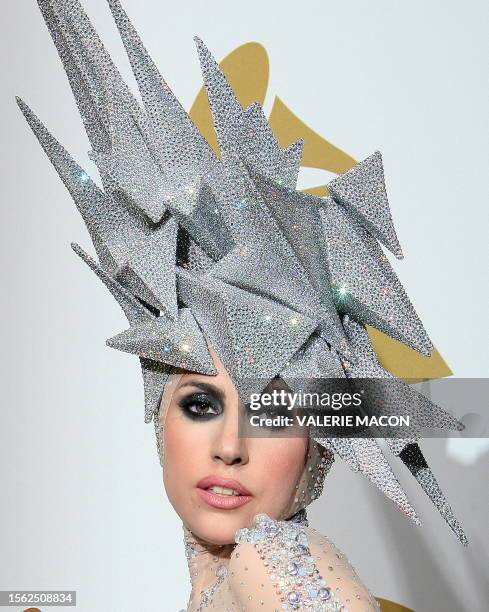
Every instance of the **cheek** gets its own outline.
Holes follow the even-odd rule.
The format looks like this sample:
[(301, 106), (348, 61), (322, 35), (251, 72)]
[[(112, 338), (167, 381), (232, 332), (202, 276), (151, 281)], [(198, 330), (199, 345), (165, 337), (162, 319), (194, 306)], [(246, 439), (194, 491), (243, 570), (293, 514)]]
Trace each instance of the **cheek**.
[(199, 434), (198, 428), (189, 426), (183, 421), (183, 417), (170, 409), (163, 428), (163, 477), (165, 489), (170, 501), (180, 516), (185, 513), (185, 505), (189, 503), (188, 495), (189, 487), (195, 484), (196, 479), (195, 466), (199, 465), (199, 455), (202, 450), (202, 438)]
[(295, 494), (295, 487), (299, 480), (304, 468), (307, 448), (307, 439), (301, 438), (276, 438), (265, 440), (255, 440), (263, 443), (256, 447), (254, 471), (259, 474), (263, 489), (263, 498), (269, 506), (273, 506), (279, 512), (290, 500), (291, 496)]

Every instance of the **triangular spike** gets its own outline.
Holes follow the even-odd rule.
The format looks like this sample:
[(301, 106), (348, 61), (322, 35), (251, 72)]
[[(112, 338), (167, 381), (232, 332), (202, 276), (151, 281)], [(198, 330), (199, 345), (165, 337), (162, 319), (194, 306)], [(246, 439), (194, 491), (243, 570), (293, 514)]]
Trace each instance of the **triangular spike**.
[[(154, 104), (155, 100), (159, 98), (161, 102), (166, 102), (162, 108), (169, 111), (169, 118), (175, 120), (175, 114), (179, 114), (181, 118), (187, 117), (187, 114), (162, 77), (153, 61), (147, 52), (136, 30), (129, 19), (119, 0), (107, 0), (115, 22), (125, 48), (145, 106)], [(158, 90), (154, 89), (158, 82), (160, 86)], [(171, 129), (170, 121), (166, 128)]]
[[(409, 432), (416, 438), (420, 432), (430, 429), (449, 429), (459, 431), (464, 429), (464, 425), (444, 409), (438, 406), (414, 388), (403, 381), (393, 376), (380, 365), (370, 342), (368, 333), (364, 326), (345, 315), (343, 319), (343, 325), (356, 357), (355, 363), (344, 362), (345, 373), (355, 385), (355, 379), (360, 379), (359, 387), (364, 391), (364, 404), (370, 409), (375, 410), (375, 414), (392, 415), (401, 413), (410, 418)], [(408, 440), (402, 444), (398, 438), (389, 439), (389, 444), (394, 453), (403, 449)]]
[(86, 124), (93, 148), (91, 156), (98, 165), (104, 187), (108, 188), (112, 181), (121, 189), (156, 223), (160, 220), (165, 210), (166, 191), (158, 184), (161, 180), (159, 169), (151, 149), (152, 139), (150, 134), (145, 131), (144, 119), (140, 107), (109, 56), (78, 0), (63, 2), (39, 0), (45, 5), (44, 15), (60, 52), (78, 103)]
[(408, 445), (399, 455), (404, 464), (408, 467), (411, 472), (438, 510), (464, 547), (468, 545), (468, 540), (461, 526), (453, 513), (451, 508), (426, 461), (418, 444), (414, 443)]
[(154, 316), (131, 294), (109, 274), (102, 268), (76, 243), (72, 243), (72, 248), (75, 252), (96, 274), (102, 281), (122, 308), (128, 320), (131, 325), (139, 325), (146, 324), (153, 320)]
[(165, 384), (171, 372), (172, 367), (149, 359), (140, 358), (144, 385), (145, 403), (145, 423), (151, 422), (153, 415), (157, 412), (160, 405), (161, 399)]
[[(108, 131), (110, 130), (107, 114), (113, 92), (118, 90), (118, 95), (125, 98), (126, 101), (135, 111), (139, 106), (102, 43), (82, 6), (78, 0), (38, 0), (46, 22), (60, 53), (65, 56), (69, 55), (70, 60), (64, 67), (70, 69), (75, 68), (70, 80), (74, 86), (74, 93), (77, 101), (83, 102), (82, 87), (88, 88), (91, 96), (93, 115), (97, 117), (97, 121), (101, 121)], [(84, 78), (79, 83), (77, 78), (80, 74)], [(98, 151), (103, 151), (107, 148), (98, 149), (95, 144), (94, 149)]]
[(357, 361), (355, 365), (347, 369), (347, 373), (362, 380), (362, 386), (365, 387), (365, 379), (379, 377), (389, 379), (389, 385), (394, 385), (393, 389), (385, 388), (385, 395), (392, 391), (392, 405), (402, 407), (403, 414), (409, 412), (412, 417), (410, 429), (415, 435), (409, 438), (388, 438), (387, 442), (392, 452), (399, 456), (415, 477), (461, 542), (466, 545), (467, 541), (464, 533), (439, 487), (434, 476), (425, 460), (417, 443), (417, 429), (433, 427), (459, 430), (462, 424), (450, 414), (401, 381), (395, 378), (388, 372), (380, 366), (370, 343), (367, 331), (364, 327), (348, 317), (344, 317), (345, 330), (350, 340), (353, 344)]
[(217, 278), (229, 284), (276, 302), (305, 315), (318, 324), (323, 322), (330, 343), (338, 349), (342, 348), (345, 340), (342, 327), (335, 311), (326, 309), (320, 301), (317, 293), (304, 274), (298, 273), (299, 264), (283, 246), (281, 242), (272, 236), (256, 234), (248, 239), (246, 244), (239, 244), (231, 250), (229, 254), (214, 265), (209, 272), (212, 277)]
[[(156, 230), (156, 237), (152, 238), (154, 230), (138, 215), (131, 212), (128, 208), (102, 192), (83, 169), (78, 165), (64, 148), (48, 131), (42, 123), (24, 102), (18, 98), (18, 104), (34, 133), (72, 197), (87, 227), (103, 267), (115, 274), (134, 257), (143, 259), (147, 243), (149, 249), (154, 241), (158, 241), (158, 236), (164, 229)], [(153, 266), (160, 266), (164, 252), (169, 253), (168, 245), (162, 245), (160, 257), (153, 261)], [(171, 302), (164, 306), (171, 307)], [(146, 264), (152, 263), (148, 258)], [(170, 272), (173, 274), (173, 263)]]
[(359, 471), (369, 478), (380, 490), (400, 508), (402, 512), (413, 520), (416, 524), (421, 525), (415, 511), (394, 474), (381, 449), (375, 439), (361, 438), (350, 440), (359, 463)]
[(329, 183), (328, 188), (335, 200), (342, 204), (345, 208), (399, 259), (404, 257), (394, 227), (385, 188), (384, 174), (381, 153), (378, 151)]
[[(139, 325), (146, 324), (153, 319), (153, 315), (121, 285), (106, 272), (78, 245), (73, 242), (72, 247), (76, 254), (95, 272), (118, 302), (125, 313), (130, 325)], [(145, 400), (145, 422), (150, 422), (154, 413), (159, 406), (165, 383), (171, 371), (171, 366), (148, 359), (140, 358), (143, 377)]]
[(225, 76), (210, 52), (202, 41), (198, 37), (194, 37), (199, 57), (204, 83), (207, 93), (220, 149), (223, 156), (234, 150), (235, 146), (234, 142), (240, 133), (243, 124), (244, 112)]
[(340, 312), (350, 314), (357, 320), (371, 325), (425, 355), (430, 355), (433, 348), (424, 328), (400, 282), (375, 238), (331, 198), (326, 198), (320, 212), (325, 234), (332, 285), (337, 308)]
[(299, 169), (297, 148), (287, 151), (281, 149), (264, 113), (261, 106), (258, 102), (254, 102), (245, 111), (241, 106), (233, 90), (219, 66), (205, 45), (199, 38), (195, 38), (205, 85), (212, 113), (219, 146), (223, 156), (234, 155), (241, 157), (248, 163), (259, 167), (269, 177), (286, 185), (294, 187), (296, 183)]
[(54, 9), (50, 0), (37, 0), (43, 16), (64, 67), (66, 73), (90, 141), (93, 148), (99, 151), (107, 150), (110, 145), (110, 138), (107, 119), (99, 102), (102, 88), (96, 87), (92, 79), (87, 78), (85, 70), (73, 53), (60, 20)]
[(111, 238), (115, 232), (115, 226), (112, 221), (124, 214), (97, 186), (83, 169), (78, 165), (64, 148), (49, 132), (43, 124), (26, 104), (21, 99), (17, 98), (18, 105), (38, 140), (73, 199), (84, 221), (91, 236), (99, 258), (106, 269), (114, 269), (116, 265), (115, 260), (117, 255), (110, 250)]
[(119, 88), (126, 93), (128, 97), (135, 102), (133, 97), (92, 24), (88, 16), (79, 0), (38, 0), (39, 5), (50, 6), (50, 15), (55, 17), (57, 24), (56, 32), (61, 31), (65, 37), (82, 70), (94, 80), (94, 84), (102, 88), (106, 85)]
[(177, 226), (175, 220), (169, 219), (154, 230), (140, 218), (125, 207), (103, 193), (53, 136), (49, 132), (24, 102), (19, 99), (18, 104), (39, 141), (74, 200), (86, 224), (103, 267), (112, 272), (125, 285), (132, 288), (135, 293), (155, 307), (166, 311), (169, 316), (175, 317), (177, 312), (174, 265), (175, 261)]
[(209, 163), (215, 159), (215, 155), (165, 81), (147, 52), (137, 32), (131, 23), (119, 0), (108, 0), (109, 5), (124, 45), (141, 93), (143, 102), (155, 129), (155, 136), (158, 143), (158, 151), (163, 165), (173, 166), (176, 156), (175, 151), (180, 151), (179, 159), (191, 158), (194, 163)]
[(291, 309), (208, 276), (197, 275), (178, 268), (177, 273), (178, 293), (182, 300), (192, 311), (233, 380), (260, 378), (270, 379), (279, 373), (297, 350), (315, 329), (316, 323), (307, 317)]
[(276, 183), (291, 188), (295, 188), (299, 170), (300, 158), (296, 157), (299, 150), (295, 147), (284, 150), (280, 147), (260, 104), (256, 102), (249, 105), (244, 112), (243, 123), (239, 136), (236, 140), (235, 153), (244, 160), (246, 164), (252, 167)]
[[(105, 186), (109, 177), (139, 207), (156, 223), (160, 221), (167, 207), (171, 209), (171, 204), (183, 196), (189, 184), (195, 184), (200, 174), (207, 170), (209, 165), (215, 158), (208, 145), (180, 106), (180, 112), (174, 105), (167, 108), (169, 115), (164, 127), (154, 113), (154, 106), (149, 112), (149, 119), (145, 119), (137, 103), (107, 53), (78, 2), (74, 2), (76, 15), (71, 19), (65, 16), (76, 34), (81, 26), (88, 32), (89, 45), (78, 40), (76, 47), (89, 67), (105, 78), (104, 89), (107, 93), (106, 112), (112, 137), (110, 151), (94, 151), (93, 157), (97, 162)], [(127, 18), (119, 5), (113, 3), (111, 7), (114, 11), (125, 42), (136, 32), (127, 30)]]
[(141, 357), (185, 369), (211, 375), (217, 373), (203, 336), (189, 308), (180, 309), (177, 322), (170, 320), (166, 316), (161, 316), (143, 324), (133, 325), (127, 330), (107, 340), (107, 345), (118, 350), (135, 354)]

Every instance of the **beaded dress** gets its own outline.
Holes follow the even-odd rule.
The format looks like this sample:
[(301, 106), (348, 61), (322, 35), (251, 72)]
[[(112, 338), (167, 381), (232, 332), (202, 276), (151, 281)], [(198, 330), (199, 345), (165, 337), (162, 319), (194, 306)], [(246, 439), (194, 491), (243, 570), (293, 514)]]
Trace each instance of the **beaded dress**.
[(305, 610), (328, 612), (368, 612), (380, 609), (378, 602), (364, 585), (345, 556), (332, 542), (315, 530), (308, 527), (303, 513), (299, 513), (287, 521), (276, 521), (264, 514), (257, 515), (253, 527), (240, 529), (236, 534), (236, 544), (227, 546), (211, 546), (200, 541), (184, 526), (185, 547), (192, 586), (187, 612), (199, 612), (205, 610), (214, 610), (222, 612), (255, 611), (280, 612), (284, 611)]

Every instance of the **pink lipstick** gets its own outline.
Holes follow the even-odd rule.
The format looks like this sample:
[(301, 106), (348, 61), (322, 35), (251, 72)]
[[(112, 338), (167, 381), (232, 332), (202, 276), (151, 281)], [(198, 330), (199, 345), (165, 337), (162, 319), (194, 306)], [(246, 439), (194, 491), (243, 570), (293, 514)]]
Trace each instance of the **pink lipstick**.
[(220, 509), (234, 509), (242, 506), (252, 500), (252, 495), (239, 481), (211, 475), (199, 481), (197, 485), (197, 492), (202, 499), (211, 506)]

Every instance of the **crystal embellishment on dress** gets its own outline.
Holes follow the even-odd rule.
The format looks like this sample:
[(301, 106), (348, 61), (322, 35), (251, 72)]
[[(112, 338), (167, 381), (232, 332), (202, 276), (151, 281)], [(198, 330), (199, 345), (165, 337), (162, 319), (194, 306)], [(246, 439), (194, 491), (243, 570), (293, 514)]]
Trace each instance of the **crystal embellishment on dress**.
[(282, 605), (282, 609), (288, 611), (307, 610), (321, 612), (349, 612), (342, 602), (335, 596), (315, 565), (308, 546), (309, 542), (303, 525), (289, 521), (277, 521), (264, 514), (258, 514), (254, 520), (255, 526), (251, 528), (244, 528), (237, 531), (235, 540), (238, 544), (245, 542), (253, 544), (264, 564)]

